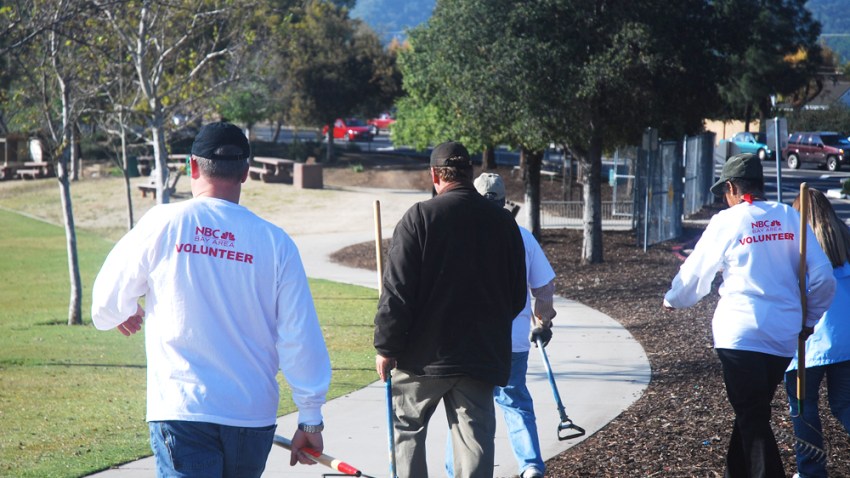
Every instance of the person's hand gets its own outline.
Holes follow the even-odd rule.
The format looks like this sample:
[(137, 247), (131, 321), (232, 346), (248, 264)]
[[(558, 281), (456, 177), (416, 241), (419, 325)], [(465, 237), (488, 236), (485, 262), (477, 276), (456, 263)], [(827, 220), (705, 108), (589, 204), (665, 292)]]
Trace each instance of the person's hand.
[(799, 335), (800, 338), (805, 341), (806, 340), (814, 333), (814, 327), (812, 327), (804, 326)]
[(308, 465), (315, 465), (316, 463), (303, 448), (309, 448), (319, 453), (323, 452), (323, 438), (321, 432), (312, 433), (308, 433), (302, 430), (297, 429), (291, 440), (291, 447), (290, 466), (294, 466), (297, 463)]
[(137, 305), (137, 310), (135, 314), (131, 316), (124, 322), (117, 326), (118, 331), (124, 335), (129, 337), (131, 335), (136, 333), (141, 330), (145, 311), (141, 307)]
[(394, 358), (386, 357), (380, 355), (376, 355), (376, 370), (382, 382), (386, 382), (390, 375), (391, 370), (396, 367), (396, 361)]
[(535, 325), (530, 332), (529, 339), (537, 348), (538, 346), (538, 339), (541, 339), (544, 348), (548, 344), (552, 337), (553, 333), (551, 329), (551, 321), (541, 320), (536, 320)]

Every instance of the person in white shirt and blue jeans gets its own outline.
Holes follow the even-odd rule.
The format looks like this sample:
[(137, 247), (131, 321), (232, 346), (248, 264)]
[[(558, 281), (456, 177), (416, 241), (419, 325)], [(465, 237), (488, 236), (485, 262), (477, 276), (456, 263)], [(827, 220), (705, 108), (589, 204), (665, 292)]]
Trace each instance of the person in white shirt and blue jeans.
[[(302, 448), (323, 449), (321, 412), (331, 377), (330, 362), (298, 250), (289, 235), (238, 204), (242, 186), (248, 175), (249, 142), (239, 128), (229, 123), (205, 124), (194, 140), (188, 165), (193, 199), (154, 207), (113, 247), (93, 285), (92, 320), (101, 331), (115, 328), (128, 337), (146, 326), (145, 341), (147, 360), (147, 418), (158, 477), (260, 477), (274, 438), (279, 399), (278, 369), (284, 373), (299, 412), (299, 425), (293, 436), (290, 463), (315, 464)], [(138, 302), (145, 296), (145, 311)]]

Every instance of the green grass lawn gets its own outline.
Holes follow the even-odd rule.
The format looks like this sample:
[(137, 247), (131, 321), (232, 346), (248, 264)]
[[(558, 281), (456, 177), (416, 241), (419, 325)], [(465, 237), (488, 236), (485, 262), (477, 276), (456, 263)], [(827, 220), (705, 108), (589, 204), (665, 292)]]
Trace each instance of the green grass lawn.
[[(0, 250), (4, 251), (0, 265), (0, 477), (78, 477), (151, 454), (144, 420), (146, 366), (142, 333), (128, 338), (115, 331), (101, 332), (92, 327), (89, 316), (91, 284), (113, 243), (78, 229), (77, 240), (83, 289), (84, 326), (68, 326), (69, 276), (64, 229), (53, 225), (0, 209)], [(311, 286), (334, 368), (329, 399), (363, 387), (376, 379), (373, 363), (372, 328), (377, 292), (371, 289), (311, 279)], [(284, 382), (281, 387), (280, 415), (295, 411)]]

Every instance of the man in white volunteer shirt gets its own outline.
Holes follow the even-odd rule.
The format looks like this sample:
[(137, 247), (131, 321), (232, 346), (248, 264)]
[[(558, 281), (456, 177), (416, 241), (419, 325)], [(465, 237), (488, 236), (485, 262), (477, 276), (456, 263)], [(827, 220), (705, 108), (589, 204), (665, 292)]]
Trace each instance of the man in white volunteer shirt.
[[(214, 123), (204, 126), (195, 138), (187, 168), (194, 198), (189, 201), (153, 207), (109, 254), (93, 286), (92, 318), (97, 329), (116, 329), (128, 336), (140, 330), (144, 319), (147, 326), (145, 337), (148, 364), (147, 419), (159, 477), (260, 477), (273, 441), (279, 398), (276, 370), (283, 370), (299, 412), (299, 426), (293, 435), (291, 463), (314, 464), (301, 448), (323, 449), (321, 408), (330, 382), (330, 362), (298, 250), (289, 236), (280, 228), (263, 220), (239, 204), (242, 183), (247, 179), (250, 144), (239, 128), (229, 123)], [(137, 304), (143, 295), (147, 311)]]
[(681, 267), (664, 299), (666, 309), (690, 307), (710, 292), (716, 273), (722, 271), (723, 281), (719, 289), (720, 298), (713, 317), (714, 345), (722, 366), (728, 398), (735, 413), (735, 421), (726, 460), (726, 477), (785, 477), (783, 464), (770, 423), (772, 398), (796, 349), (798, 336), (811, 334), (812, 328), (831, 303), (835, 287), (831, 263), (818, 244), (811, 230), (807, 228), (808, 307), (804, 331), (798, 280), (800, 215), (788, 205), (765, 200), (761, 162), (751, 153), (731, 157), (724, 166), (720, 178), (711, 188), (713, 194), (724, 197), (729, 207), (713, 217), (690, 255)]

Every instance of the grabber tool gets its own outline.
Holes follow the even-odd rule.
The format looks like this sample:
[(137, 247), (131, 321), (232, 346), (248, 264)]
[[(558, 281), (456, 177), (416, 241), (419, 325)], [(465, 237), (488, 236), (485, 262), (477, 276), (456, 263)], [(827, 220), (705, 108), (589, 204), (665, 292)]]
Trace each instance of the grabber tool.
[(548, 379), (552, 389), (561, 420), (558, 426), (557, 431), (558, 439), (562, 441), (580, 437), (585, 435), (586, 431), (581, 427), (575, 424), (567, 415), (559, 393), (557, 387), (551, 367), (544, 346), (542, 339), (538, 337), (536, 340), (537, 347), (540, 353), (546, 368)]
[[(313, 461), (331, 468), (345, 475), (359, 477), (364, 476), (360, 470), (349, 464), (333, 457), (319, 452), (311, 448), (301, 448)], [(274, 444), (291, 451), (291, 441), (288, 439), (279, 435), (275, 435), (273, 441)]]

